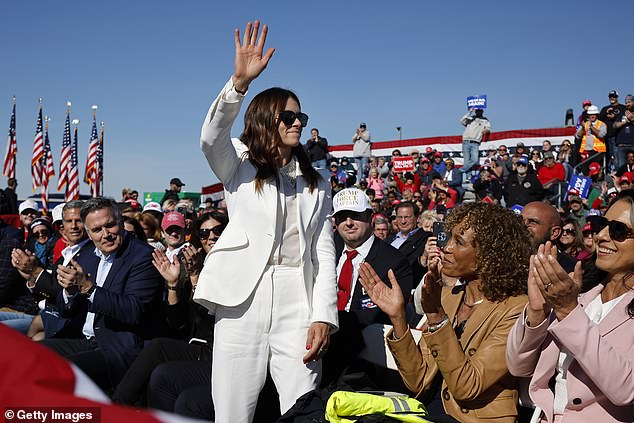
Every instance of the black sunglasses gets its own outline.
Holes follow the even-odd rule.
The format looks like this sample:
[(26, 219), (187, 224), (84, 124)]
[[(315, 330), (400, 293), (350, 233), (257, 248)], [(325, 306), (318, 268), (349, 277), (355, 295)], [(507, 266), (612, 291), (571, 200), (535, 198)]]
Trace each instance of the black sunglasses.
[(368, 210), (362, 212), (358, 212), (347, 210), (343, 210), (338, 212), (334, 216), (335, 224), (338, 225), (344, 222), (349, 218), (353, 220), (359, 221), (368, 222), (371, 216), (372, 212)]
[(575, 230), (573, 229), (565, 228), (561, 230), (563, 234), (567, 234), (573, 236), (575, 235)]
[(301, 127), (306, 127), (308, 122), (309, 116), (304, 113), (296, 113), (292, 111), (284, 110), (279, 113), (279, 119), (287, 126), (292, 126), (297, 118), (300, 122)]
[(219, 237), (222, 233), (224, 229), (224, 226), (220, 225), (219, 225), (209, 229), (199, 229), (198, 233), (201, 240), (205, 240), (209, 238), (210, 234), (213, 233), (214, 235)]
[(609, 220), (602, 216), (594, 216), (590, 219), (589, 219), (591, 226), (593, 232), (598, 234), (603, 228), (608, 227), (609, 235), (612, 240), (619, 242), (624, 242), (626, 239), (634, 237), (634, 234), (631, 228), (628, 227), (625, 223), (613, 220)]

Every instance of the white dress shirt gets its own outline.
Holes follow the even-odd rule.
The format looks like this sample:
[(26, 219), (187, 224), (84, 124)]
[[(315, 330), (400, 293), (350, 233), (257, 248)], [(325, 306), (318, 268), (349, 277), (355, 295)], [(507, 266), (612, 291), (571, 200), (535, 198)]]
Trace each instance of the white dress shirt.
[[(115, 253), (105, 256), (99, 249), (95, 248), (94, 254), (101, 259), (100, 260), (94, 282), (98, 287), (102, 287), (106, 279), (114, 261)], [(95, 313), (89, 311), (87, 314), (85, 323), (82, 331), (86, 338), (91, 338), (95, 336), (94, 329), (94, 323)], [(97, 291), (96, 290), (87, 298), (92, 304), (92, 302)]]
[[(375, 238), (372, 234), (369, 239), (365, 241), (362, 245), (355, 249), (358, 253), (358, 255), (352, 259), (353, 269), (352, 279), (350, 289), (350, 296), (345, 308), (345, 311), (349, 312), (356, 284), (359, 274), (359, 265), (364, 262), (371, 248)], [(338, 281), (343, 265), (347, 258), (346, 251), (354, 250), (346, 245), (339, 259), (337, 267), (337, 279)]]

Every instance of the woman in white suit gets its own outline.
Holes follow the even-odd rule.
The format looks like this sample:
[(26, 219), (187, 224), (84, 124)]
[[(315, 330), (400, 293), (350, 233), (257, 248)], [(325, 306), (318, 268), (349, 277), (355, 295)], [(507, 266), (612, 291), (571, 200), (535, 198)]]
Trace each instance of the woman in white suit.
[(302, 113), (297, 95), (285, 89), (271, 88), (255, 96), (246, 110), (244, 130), (239, 140), (230, 138), (230, 131), (250, 84), (266, 67), (275, 50), (271, 49), (263, 53), (268, 28), (265, 24), (259, 37), (260, 22), (247, 23), (242, 43), (239, 32), (235, 30), (235, 71), (210, 108), (202, 128), (201, 147), (213, 171), (223, 184), (230, 222), (206, 260), (194, 298), (216, 315), (212, 372), (212, 391), (217, 423), (251, 421), (259, 392), (264, 384), (268, 367), (279, 394), (281, 413), (287, 411), (301, 395), (317, 387), (321, 372), (321, 357), (328, 347), (330, 332), (337, 328), (337, 290), (332, 228), (329, 218), (331, 199), (327, 175), (314, 170), (300, 143), (301, 129), (307, 125), (308, 116)]

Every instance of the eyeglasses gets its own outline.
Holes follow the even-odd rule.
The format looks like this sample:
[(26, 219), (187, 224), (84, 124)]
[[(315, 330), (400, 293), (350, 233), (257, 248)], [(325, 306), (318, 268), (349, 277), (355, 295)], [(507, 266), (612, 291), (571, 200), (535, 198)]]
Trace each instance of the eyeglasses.
[(507, 152), (507, 149), (498, 149), (498, 152), (505, 152), (503, 153)]
[(43, 230), (41, 231), (33, 232), (33, 236), (36, 238), (48, 237), (49, 235), (49, 231), (47, 230)]
[(220, 225), (214, 226), (216, 227), (205, 229), (199, 229), (198, 233), (200, 240), (204, 240), (208, 239), (211, 233), (218, 237), (223, 233), (224, 227), (225, 226)]
[(279, 119), (287, 126), (292, 126), (297, 118), (300, 122), (301, 127), (306, 127), (308, 122), (309, 116), (304, 113), (296, 113), (292, 111), (284, 110), (279, 113)]
[(422, 197), (422, 195), (418, 194), (413, 195), (413, 198), (416, 199), (421, 199)]
[(565, 228), (563, 229), (562, 230), (562, 234), (564, 234), (571, 235), (571, 236), (575, 235), (575, 230), (570, 228)]
[(625, 223), (613, 220), (609, 220), (602, 216), (596, 216), (590, 220), (592, 231), (597, 234), (607, 226), (608, 228), (610, 238), (615, 241), (620, 242), (624, 242), (626, 239), (634, 237), (634, 234), (631, 228), (628, 227)]
[(527, 165), (523, 163), (517, 163), (516, 166), (519, 167), (527, 167)]

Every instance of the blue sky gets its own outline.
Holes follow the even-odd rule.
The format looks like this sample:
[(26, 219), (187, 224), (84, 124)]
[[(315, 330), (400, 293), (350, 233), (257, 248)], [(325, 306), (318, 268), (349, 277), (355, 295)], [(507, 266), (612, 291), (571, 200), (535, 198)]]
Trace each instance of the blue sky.
[[(1, 2), (0, 46), (4, 56), (0, 72), (0, 150), (4, 156), (12, 96), (17, 96), (19, 197), (30, 195), (29, 165), (39, 96), (44, 99), (44, 113), (50, 115), (50, 137), (57, 167), (67, 100), (73, 101), (72, 116), (80, 119), (80, 162), (84, 163), (90, 132), (92, 103), (99, 105), (98, 120), (106, 121), (105, 193), (118, 198), (124, 185), (143, 191), (165, 190), (171, 177), (180, 176), (189, 192), (216, 181), (199, 149), (200, 126), (209, 105), (233, 70), (233, 29), (256, 17), (271, 26), (267, 45), (277, 49), (267, 70), (251, 87), (248, 100), (257, 92), (274, 85), (293, 89), (301, 99), (303, 111), (310, 115), (309, 127), (317, 127), (332, 145), (347, 143), (361, 120), (366, 122), (375, 142), (397, 139), (396, 125), (403, 127), (403, 139), (462, 133), (458, 120), (466, 110), (465, 100), (468, 95), (487, 94), (489, 98), (487, 113), (495, 130), (562, 126), (566, 108), (574, 108), (576, 117), (584, 98), (605, 106), (609, 89), (618, 89), (622, 102), (626, 94), (634, 92), (634, 57), (627, 36), (634, 10), (634, 1), (614, 4), (580, 1), (396, 2), (338, 1), (303, 2), (293, 1), (112, 1), (94, 2), (70, 0), (62, 2), (32, 1)], [(242, 129), (241, 116), (232, 131), (236, 137)], [(88, 193), (88, 187), (82, 183), (82, 193)]]

